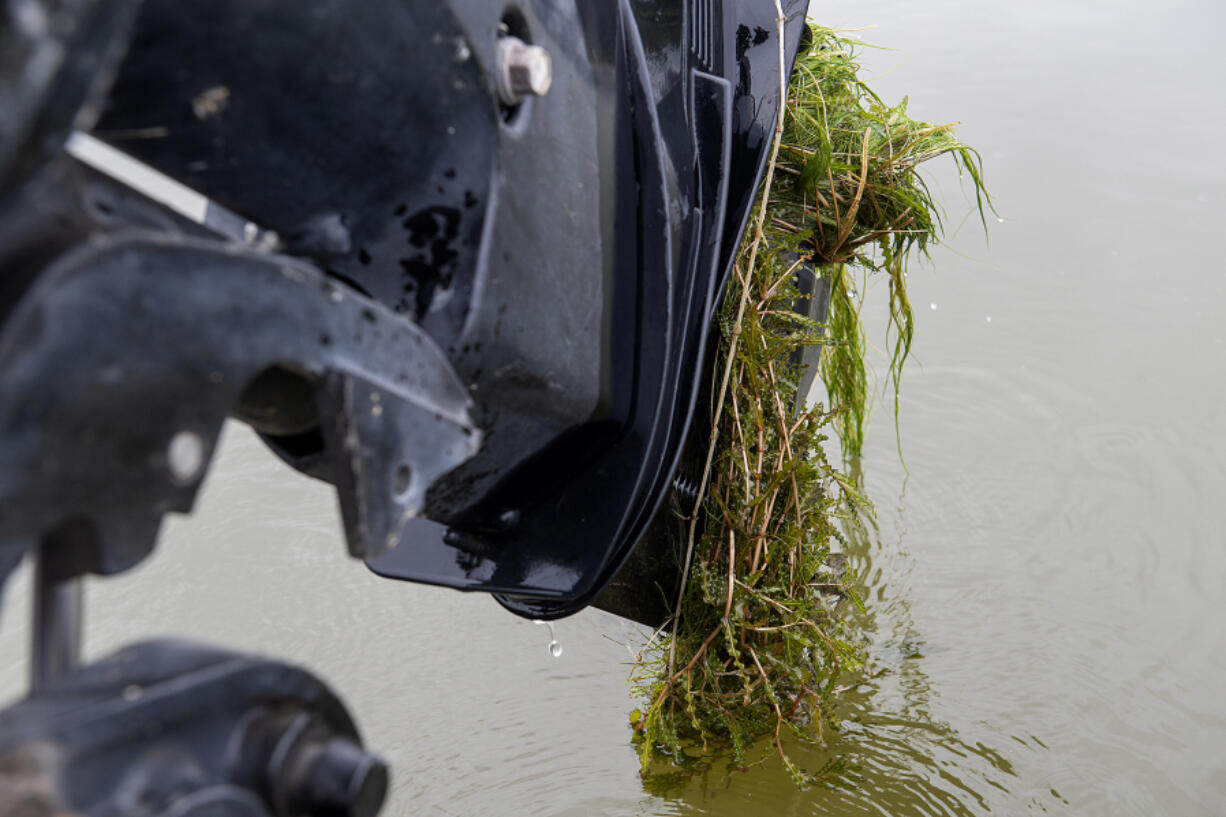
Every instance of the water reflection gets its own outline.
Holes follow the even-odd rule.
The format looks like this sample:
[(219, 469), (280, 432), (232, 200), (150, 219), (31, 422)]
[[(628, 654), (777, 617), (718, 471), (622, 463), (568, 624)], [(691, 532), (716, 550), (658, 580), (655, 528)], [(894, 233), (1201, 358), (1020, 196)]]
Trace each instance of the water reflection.
[[(1068, 802), (1053, 788), (1033, 790), (1033, 782), (1023, 782), (1011, 757), (1048, 752), (1044, 742), (1034, 735), (1013, 736), (1011, 745), (1000, 746), (1001, 736), (964, 738), (955, 727), (935, 716), (933, 702), (937, 695), (924, 668), (924, 658), (931, 647), (912, 619), (906, 583), (910, 559), (899, 551), (903, 538), (886, 545), (878, 528), (848, 530), (847, 552), (852, 573), (859, 578), (856, 592), (870, 601), (864, 613), (852, 610), (852, 619), (871, 639), (871, 658), (864, 671), (851, 678), (839, 698), (838, 727), (826, 731), (824, 748), (796, 740), (787, 743), (787, 752), (804, 771), (818, 774), (823, 782), (800, 792), (775, 756), (772, 741), (762, 741), (749, 768), (736, 770), (726, 761), (713, 763), (703, 774), (691, 777), (657, 769), (645, 782), (646, 790), (678, 808), (677, 814), (732, 815), (890, 815), (894, 817), (968, 817), (1019, 803), (1041, 812), (1056, 811)], [(905, 509), (905, 479), (895, 510)]]

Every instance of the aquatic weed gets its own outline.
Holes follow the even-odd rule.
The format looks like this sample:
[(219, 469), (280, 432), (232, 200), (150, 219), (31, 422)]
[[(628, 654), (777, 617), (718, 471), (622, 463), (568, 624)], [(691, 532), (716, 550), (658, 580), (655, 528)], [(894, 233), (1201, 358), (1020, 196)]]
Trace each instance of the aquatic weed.
[[(856, 44), (830, 29), (814, 26), (792, 74), (751, 228), (736, 258), (718, 318), (721, 342), (712, 373), (711, 433), (696, 503), (687, 513), (683, 587), (665, 637), (654, 641), (639, 655), (632, 678), (647, 704), (632, 716), (644, 773), (661, 761), (692, 770), (724, 751), (743, 766), (754, 743), (765, 736), (798, 784), (820, 778), (797, 767), (783, 747), (787, 734), (820, 741), (840, 679), (863, 664), (864, 642), (840, 612), (845, 603), (860, 604), (830, 550), (842, 544), (844, 525), (860, 526), (870, 509), (847, 470), (827, 458), (828, 433), (837, 430), (845, 458), (859, 456), (868, 399), (864, 334), (854, 276), (885, 275), (889, 281), (892, 379), (896, 394), (915, 328), (906, 286), (908, 261), (937, 242), (942, 229), (938, 208), (917, 169), (921, 163), (949, 153), (974, 184), (981, 217), (991, 203), (983, 186), (980, 156), (954, 136), (954, 124), (932, 125), (909, 118), (906, 101), (889, 107), (859, 77)], [(831, 309), (825, 326), (797, 313), (796, 271), (808, 264), (831, 285)], [(806, 406), (796, 398), (802, 374), (790, 362), (795, 349), (822, 344), (821, 369), (829, 404)]]

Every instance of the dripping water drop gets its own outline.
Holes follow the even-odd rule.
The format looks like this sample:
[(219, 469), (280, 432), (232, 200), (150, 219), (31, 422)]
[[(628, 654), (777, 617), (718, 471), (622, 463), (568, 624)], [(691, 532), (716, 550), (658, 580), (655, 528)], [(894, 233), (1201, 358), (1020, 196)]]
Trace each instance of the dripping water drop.
[(552, 623), (541, 620), (534, 620), (533, 623), (537, 625), (543, 625), (549, 628), (550, 641), (547, 646), (548, 651), (551, 657), (558, 658), (563, 654), (563, 647), (557, 639)]

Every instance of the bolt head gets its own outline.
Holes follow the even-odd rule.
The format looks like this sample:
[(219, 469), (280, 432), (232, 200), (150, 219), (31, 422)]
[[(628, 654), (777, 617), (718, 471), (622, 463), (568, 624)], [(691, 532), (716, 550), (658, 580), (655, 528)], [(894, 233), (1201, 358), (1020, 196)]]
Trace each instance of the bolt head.
[(386, 797), (390, 781), (387, 767), (380, 759), (368, 753), (353, 741), (343, 737), (334, 737), (320, 742), (310, 742), (278, 779), (276, 785), (287, 794), (290, 813), (328, 815), (335, 817), (377, 817)]
[(529, 96), (542, 96), (549, 91), (552, 80), (552, 68), (550, 55), (544, 48), (527, 44), (517, 38), (509, 36), (501, 39), (498, 44), (498, 90), (501, 101), (507, 105), (517, 105)]

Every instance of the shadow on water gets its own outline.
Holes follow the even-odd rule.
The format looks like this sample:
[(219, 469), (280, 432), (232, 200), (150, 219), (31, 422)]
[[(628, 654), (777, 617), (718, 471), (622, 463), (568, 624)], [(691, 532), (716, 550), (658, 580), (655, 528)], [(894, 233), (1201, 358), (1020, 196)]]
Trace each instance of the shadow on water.
[[(934, 699), (938, 697), (924, 668), (926, 639), (912, 619), (906, 584), (909, 558), (897, 547), (901, 542), (883, 543), (881, 529), (874, 523), (865, 527), (848, 527), (846, 549), (856, 592), (868, 602), (863, 612), (851, 608), (851, 618), (870, 641), (868, 666), (847, 680), (838, 698), (835, 726), (826, 728), (824, 746), (793, 738), (785, 748), (803, 771), (819, 776), (821, 784), (798, 790), (776, 755), (772, 740), (764, 740), (750, 754), (749, 766), (737, 769), (727, 760), (719, 760), (695, 776), (660, 767), (643, 780), (647, 792), (668, 802), (677, 814), (730, 815), (886, 815), (893, 817), (949, 817), (984, 814), (1008, 806), (1038, 813), (1060, 810), (1069, 803), (1054, 789), (1033, 793), (1014, 767), (1019, 753), (1046, 753), (1049, 749), (1037, 736), (1011, 736), (1013, 744), (1002, 748), (963, 734), (935, 714)], [(906, 480), (897, 501), (900, 511), (905, 504)]]

